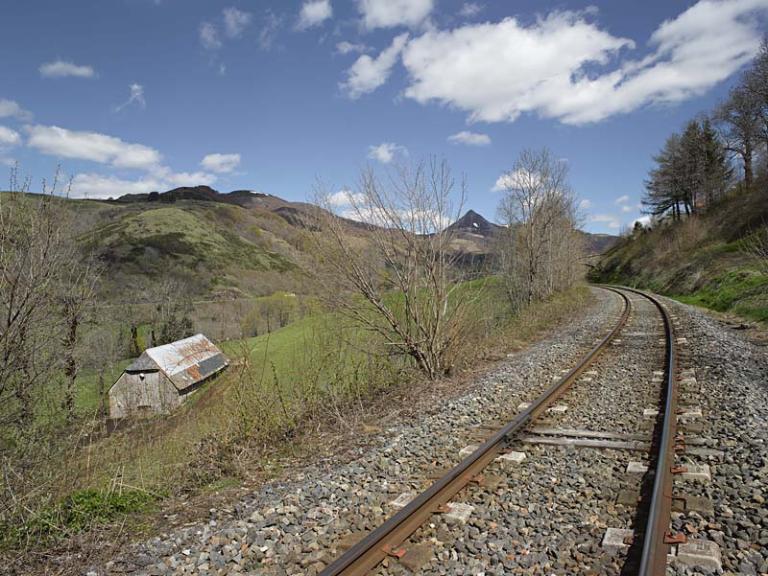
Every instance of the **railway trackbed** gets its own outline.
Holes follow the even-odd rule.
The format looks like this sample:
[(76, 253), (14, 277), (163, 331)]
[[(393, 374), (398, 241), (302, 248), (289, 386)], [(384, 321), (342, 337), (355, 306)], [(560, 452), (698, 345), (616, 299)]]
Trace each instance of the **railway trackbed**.
[[(768, 388), (768, 360), (764, 351), (695, 309), (664, 299), (673, 338), (667, 338), (667, 323), (655, 303), (640, 294), (594, 288), (595, 305), (549, 336), (516, 353), (456, 391), (428, 395), (414, 390), (414, 404), (396, 407), (343, 451), (329, 450), (288, 467), (278, 478), (212, 509), (205, 517), (171, 526), (153, 538), (115, 552), (110, 563), (93, 566), (93, 575), (258, 574), (268, 576), (316, 575), (331, 569), (348, 551), (387, 522), (522, 414), (538, 412), (523, 428), (508, 436), (484, 468), (398, 542), (392, 541), (383, 559), (367, 572), (375, 575), (639, 574), (646, 549), (648, 574), (658, 570), (659, 553), (645, 544), (647, 539), (662, 551), (668, 574), (768, 573)], [(661, 421), (670, 419), (664, 399), (669, 374), (677, 376), (677, 410), (669, 409), (681, 435), (668, 433), (675, 450), (670, 492), (659, 487), (672, 511), (656, 513), (661, 530), (647, 531), (661, 440)], [(571, 371), (625, 317), (624, 296), (632, 304), (622, 328), (549, 408), (534, 408), (536, 400)], [(663, 542), (664, 536), (686, 535), (686, 544)], [(670, 340), (677, 360), (676, 370), (668, 370)]]
[[(689, 542), (685, 535), (674, 532), (671, 525), (673, 502), (684, 507), (694, 501), (673, 493), (673, 477), (705, 479), (708, 473), (706, 466), (679, 465), (676, 457), (687, 449), (686, 436), (677, 419), (687, 421), (701, 416), (700, 409), (690, 406), (678, 408), (679, 389), (696, 383), (690, 371), (678, 372), (678, 347), (687, 341), (676, 337), (672, 318), (662, 304), (652, 296), (634, 290), (609, 288), (623, 299), (624, 307), (617, 323), (583, 358), (530, 403), (521, 404), (519, 413), (477, 445), (469, 445), (460, 452), (465, 457), (419, 494), (403, 493), (391, 505), (400, 509), (382, 524), (351, 546), (320, 573), (324, 576), (360, 575), (401, 563), (406, 569), (417, 570), (431, 558), (429, 540), (437, 542), (434, 518), (443, 516), (459, 523), (466, 523), (474, 508), (472, 494), (464, 494), (468, 487), (499, 489), (504, 483), (503, 476), (492, 472), (490, 483), (483, 472), (494, 464), (496, 468), (515, 466), (527, 459), (527, 454), (512, 445), (518, 444), (617, 451), (638, 451), (646, 453), (646, 460), (627, 462), (626, 472), (631, 475), (640, 474), (639, 490), (617, 493), (615, 503), (634, 510), (633, 519), (627, 527), (608, 527), (603, 535), (602, 548), (610, 553), (622, 553), (623, 562), (611, 562), (612, 568), (624, 573), (648, 575), (665, 573), (669, 556), (691, 564), (712, 564), (720, 561), (718, 551), (709, 542)], [(658, 343), (664, 347), (663, 360), (648, 384), (658, 396), (657, 407), (638, 407), (651, 425), (646, 434), (557, 427), (551, 420), (545, 425), (533, 426), (544, 415), (565, 415), (570, 407), (562, 402), (570, 389), (580, 383), (591, 383), (599, 373), (590, 369), (602, 355), (623, 341), (618, 337), (626, 328), (632, 313), (632, 297), (644, 298), (654, 306), (660, 318), (662, 333)], [(515, 554), (507, 557), (512, 564)]]

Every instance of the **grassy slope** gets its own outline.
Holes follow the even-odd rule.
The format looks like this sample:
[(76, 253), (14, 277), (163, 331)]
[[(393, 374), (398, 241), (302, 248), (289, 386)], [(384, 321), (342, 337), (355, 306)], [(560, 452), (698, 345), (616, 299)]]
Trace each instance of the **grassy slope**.
[(756, 192), (749, 196), (732, 195), (710, 209), (707, 214), (678, 224), (664, 224), (649, 232), (637, 233), (623, 240), (603, 257), (591, 276), (594, 281), (626, 284), (646, 288), (675, 297), (685, 302), (762, 321), (768, 320), (768, 276), (761, 271), (757, 261), (743, 250), (743, 240), (768, 221), (768, 205), (764, 193)]
[[(97, 211), (92, 217), (93, 225), (80, 234), (85, 246), (94, 250), (107, 265), (106, 276), (112, 291), (130, 293), (131, 288), (148, 278), (157, 277), (170, 270), (193, 275), (199, 280), (197, 293), (205, 293), (212, 289), (248, 289), (237, 280), (248, 273), (272, 271), (278, 273), (290, 272), (296, 268), (292, 258), (290, 247), (273, 234), (264, 232), (258, 224), (261, 213), (236, 206), (184, 201), (171, 205), (145, 204), (111, 207)], [(82, 208), (74, 203), (78, 213)]]

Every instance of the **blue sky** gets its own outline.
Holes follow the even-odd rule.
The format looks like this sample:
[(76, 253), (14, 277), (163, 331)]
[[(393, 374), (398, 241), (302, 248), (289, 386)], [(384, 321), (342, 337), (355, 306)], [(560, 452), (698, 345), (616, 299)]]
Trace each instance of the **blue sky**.
[(205, 183), (221, 190), (252, 189), (295, 200), (307, 200), (319, 178), (333, 191), (353, 187), (360, 169), (435, 155), (448, 159), (456, 175), (467, 175), (468, 206), (494, 219), (500, 195), (493, 188), (522, 148), (547, 146), (570, 165), (571, 183), (584, 204), (588, 231), (615, 232), (638, 217), (644, 177), (666, 136), (696, 114), (713, 108), (757, 50), (765, 28), (768, 0), (554, 2), (543, 0), (488, 1), (412, 0), (207, 1), (197, 0), (29, 0), (8, 6), (0, 47), (0, 161), (8, 167), (18, 160), (22, 172), (38, 180), (53, 173), (57, 164), (73, 179), (72, 196), (102, 197)]

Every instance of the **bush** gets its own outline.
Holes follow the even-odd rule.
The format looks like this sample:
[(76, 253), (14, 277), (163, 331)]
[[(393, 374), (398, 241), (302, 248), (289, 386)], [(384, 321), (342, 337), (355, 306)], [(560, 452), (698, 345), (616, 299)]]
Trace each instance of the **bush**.
[(58, 504), (41, 510), (26, 522), (13, 528), (7, 526), (1, 531), (11, 543), (17, 544), (38, 539), (46, 539), (54, 536), (58, 537), (63, 534), (74, 534), (95, 525), (113, 521), (131, 513), (143, 511), (161, 496), (138, 490), (126, 490), (109, 492), (90, 489), (74, 491)]

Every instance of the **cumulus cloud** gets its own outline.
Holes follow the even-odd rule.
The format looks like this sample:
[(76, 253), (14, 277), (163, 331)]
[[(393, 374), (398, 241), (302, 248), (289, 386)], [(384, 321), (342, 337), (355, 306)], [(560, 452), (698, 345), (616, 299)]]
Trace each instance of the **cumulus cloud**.
[(126, 142), (119, 138), (95, 132), (74, 131), (54, 126), (35, 125), (24, 127), (27, 134), (27, 145), (41, 153), (68, 159), (89, 161), (122, 170), (140, 170), (145, 174), (137, 179), (124, 179), (118, 176), (87, 172), (78, 174), (73, 178), (71, 194), (74, 197), (104, 198), (129, 193), (144, 193), (156, 190), (159, 191), (181, 186), (212, 185), (217, 179), (216, 175), (206, 171), (184, 172), (176, 172), (162, 164), (162, 156), (156, 149), (142, 144)]
[(126, 101), (115, 107), (115, 111), (118, 112), (131, 105), (134, 104), (143, 109), (146, 107), (146, 102), (144, 94), (144, 87), (137, 83), (132, 83), (129, 87), (130, 92), (129, 97)]
[(649, 215), (645, 215), (643, 216), (638, 218), (632, 221), (631, 225), (633, 226), (637, 223), (641, 223), (640, 224), (646, 227), (650, 225), (651, 223), (651, 216)]
[(411, 77), (404, 95), (421, 103), (438, 102), (467, 112), (471, 121), (514, 121), (521, 113), (532, 113), (571, 124), (594, 122), (651, 104), (678, 102), (702, 93), (730, 76), (753, 57), (759, 47), (761, 37), (759, 16), (768, 13), (768, 0), (701, 0), (675, 18), (662, 23), (649, 39), (650, 55), (644, 58), (619, 60), (636, 45), (630, 39), (614, 36), (589, 20), (592, 12), (556, 11), (527, 25), (511, 17), (495, 23), (468, 24), (448, 31), (431, 30), (409, 42), (402, 52), (403, 62)]
[(352, 53), (362, 53), (367, 51), (368, 49), (366, 45), (361, 43), (351, 43), (347, 41), (343, 41), (336, 44), (336, 52), (342, 55)]
[(408, 153), (405, 147), (389, 142), (385, 142), (375, 146), (370, 146), (369, 149), (368, 158), (376, 160), (384, 164), (387, 164), (392, 162), (397, 154), (407, 155)]
[(347, 93), (350, 98), (355, 99), (373, 91), (386, 82), (397, 59), (408, 39), (408, 34), (404, 33), (394, 38), (389, 47), (384, 50), (375, 58), (365, 54), (361, 55), (348, 70), (346, 80), (341, 84), (341, 88)]
[(385, 212), (378, 207), (372, 206), (353, 206), (341, 211), (339, 215), (345, 218), (386, 228), (392, 227), (395, 222), (404, 229), (412, 231), (417, 234), (430, 234), (443, 229), (451, 223), (450, 217), (433, 210), (408, 210), (404, 209)]
[(120, 168), (151, 169), (160, 166), (161, 156), (157, 150), (141, 144), (128, 143), (118, 138), (95, 132), (73, 131), (56, 126), (33, 125), (25, 128), (28, 135), (27, 145), (42, 153), (64, 158), (87, 160)]
[(82, 78), (90, 78), (95, 76), (95, 71), (91, 66), (85, 65), (77, 65), (71, 62), (60, 60), (44, 63), (39, 67), (39, 71), (42, 77), (49, 78), (73, 77)]
[(0, 118), (16, 118), (20, 120), (28, 120), (33, 116), (29, 111), (25, 110), (15, 101), (6, 99), (0, 99)]
[(473, 146), (486, 146), (490, 144), (491, 140), (489, 136), (485, 134), (468, 131), (461, 131), (448, 137), (448, 141), (453, 143), (462, 144)]
[(300, 10), (297, 26), (300, 30), (306, 29), (320, 25), (326, 20), (332, 17), (333, 12), (330, 0), (306, 0), (303, 4)]
[(362, 204), (365, 200), (365, 195), (361, 193), (355, 193), (349, 190), (344, 189), (332, 194), (327, 197), (327, 201), (331, 206), (338, 207), (342, 207)]
[(18, 132), (4, 126), (0, 126), (0, 149), (5, 148), (12, 147), (17, 145), (21, 142), (21, 138)]
[(498, 177), (494, 185), (491, 190), (495, 192), (510, 190), (515, 190), (525, 188), (529, 188), (536, 185), (541, 182), (540, 174), (523, 170), (515, 170), (517, 171), (507, 172)]
[(224, 29), (227, 36), (231, 38), (236, 38), (240, 36), (250, 23), (252, 19), (252, 15), (233, 7), (228, 7), (223, 10)]
[(240, 154), (229, 154), (213, 153), (205, 156), (200, 163), (203, 168), (212, 172), (221, 173), (228, 173), (233, 171), (240, 164), (241, 158)]
[(222, 42), (220, 38), (218, 29), (212, 22), (204, 22), (200, 25), (199, 32), (199, 39), (203, 47), (208, 50), (216, 50), (222, 46)]
[(430, 14), (434, 6), (434, 0), (358, 0), (358, 8), (362, 16), (364, 26), (368, 29), (383, 28), (402, 26), (415, 27), (422, 23)]
[(92, 173), (80, 173), (74, 176), (71, 183), (70, 196), (74, 198), (101, 198), (118, 197), (125, 194), (144, 194), (154, 191), (162, 191), (181, 186), (208, 185), (215, 183), (215, 176), (201, 172), (189, 173), (180, 173), (166, 172), (158, 176), (149, 176), (133, 180), (119, 178), (112, 175), (104, 175)]

